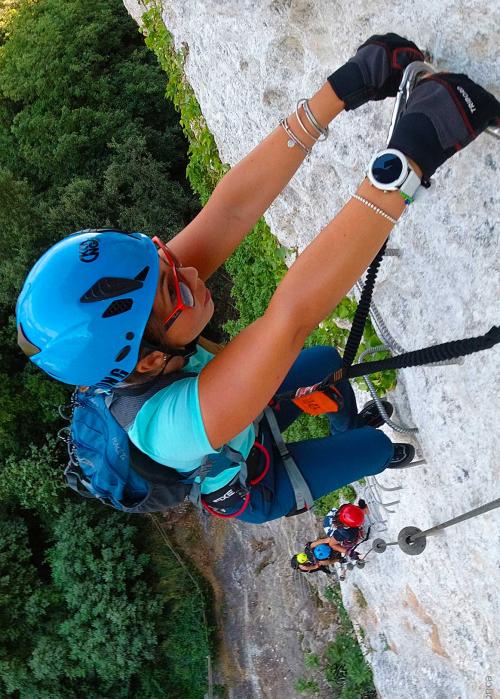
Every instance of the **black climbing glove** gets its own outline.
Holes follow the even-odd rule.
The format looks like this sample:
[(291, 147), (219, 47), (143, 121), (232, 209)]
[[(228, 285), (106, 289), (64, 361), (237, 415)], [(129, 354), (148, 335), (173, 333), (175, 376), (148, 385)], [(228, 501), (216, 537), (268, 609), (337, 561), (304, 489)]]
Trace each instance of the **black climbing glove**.
[(367, 505), (364, 499), (360, 498), (358, 502), (358, 507), (362, 508), (360, 509), (364, 509), (368, 506)]
[(404, 112), (397, 123), (388, 147), (397, 149), (414, 160), (423, 171), (423, 180), (428, 180), (441, 165), (456, 152), (466, 146), (491, 124), (500, 123), (500, 102), (491, 94), (471, 80), (464, 74), (438, 73), (422, 80), (411, 93)]
[(345, 104), (346, 111), (354, 109), (371, 100), (381, 100), (389, 96), (396, 96), (404, 70), (410, 62), (425, 60), (423, 54), (414, 43), (394, 33), (389, 33), (384, 35), (374, 35), (358, 48), (356, 54), (345, 64), (328, 77), (329, 82), (336, 94)]

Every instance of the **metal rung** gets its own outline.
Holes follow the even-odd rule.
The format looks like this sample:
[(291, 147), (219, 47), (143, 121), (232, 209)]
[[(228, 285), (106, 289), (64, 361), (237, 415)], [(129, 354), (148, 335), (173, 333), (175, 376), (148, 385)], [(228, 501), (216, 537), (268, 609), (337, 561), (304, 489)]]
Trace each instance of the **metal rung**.
[(392, 257), (402, 257), (403, 255), (403, 251), (399, 248), (386, 248), (385, 254), (386, 258), (387, 256)]
[(403, 486), (401, 485), (393, 487), (388, 487), (384, 486), (380, 483), (378, 481), (375, 477), (376, 476), (372, 476), (372, 477), (377, 485), (377, 486), (383, 490), (388, 492), (393, 491), (402, 490)]

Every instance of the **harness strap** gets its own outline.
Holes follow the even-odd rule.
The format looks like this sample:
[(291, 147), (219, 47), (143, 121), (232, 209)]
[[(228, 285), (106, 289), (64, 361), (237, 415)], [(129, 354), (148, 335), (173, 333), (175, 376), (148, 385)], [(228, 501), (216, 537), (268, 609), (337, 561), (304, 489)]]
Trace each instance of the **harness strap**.
[(202, 508), (202, 497), (201, 488), (204, 481), (211, 469), (212, 464), (207, 456), (202, 463), (190, 476), (193, 480), (187, 499), (194, 504), (197, 508)]
[(84, 484), (87, 483), (90, 485), (89, 481), (85, 480), (79, 473), (71, 469), (71, 464), (65, 469), (64, 473), (69, 487), (83, 497), (91, 499), (95, 499), (94, 495), (91, 494)]
[(276, 445), (284, 464), (292, 486), (295, 495), (297, 510), (310, 509), (313, 505), (314, 499), (308, 485), (305, 480), (295, 461), (291, 455), (283, 439), (275, 416), (272, 408), (267, 407), (264, 412)]

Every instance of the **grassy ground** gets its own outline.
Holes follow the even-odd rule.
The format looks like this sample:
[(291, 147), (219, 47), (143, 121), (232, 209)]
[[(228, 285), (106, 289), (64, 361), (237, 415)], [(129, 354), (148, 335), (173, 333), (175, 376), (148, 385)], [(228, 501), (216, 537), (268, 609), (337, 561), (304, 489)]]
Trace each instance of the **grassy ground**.
[(372, 672), (365, 660), (357, 640), (352, 623), (342, 603), (340, 588), (331, 586), (326, 589), (326, 597), (335, 606), (338, 617), (338, 629), (334, 641), (328, 644), (321, 655), (309, 653), (305, 658), (305, 665), (310, 671), (309, 675), (299, 679), (295, 685), (295, 689), (305, 695), (314, 696), (320, 692), (320, 686), (317, 678), (319, 673), (323, 675), (332, 690), (332, 699), (376, 699), (377, 695), (373, 682)]

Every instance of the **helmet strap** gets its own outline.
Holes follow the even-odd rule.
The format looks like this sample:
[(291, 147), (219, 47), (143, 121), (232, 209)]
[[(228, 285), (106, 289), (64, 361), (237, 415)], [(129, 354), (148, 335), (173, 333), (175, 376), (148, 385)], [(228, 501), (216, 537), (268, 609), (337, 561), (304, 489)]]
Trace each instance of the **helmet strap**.
[[(194, 340), (189, 343), (183, 348), (173, 348), (152, 344), (146, 341), (143, 343), (150, 352), (160, 352), (167, 358), (172, 358), (178, 356), (183, 357), (187, 359), (195, 354), (197, 350), (197, 343), (200, 336), (198, 335)], [(165, 367), (162, 368), (162, 372), (163, 370)]]

